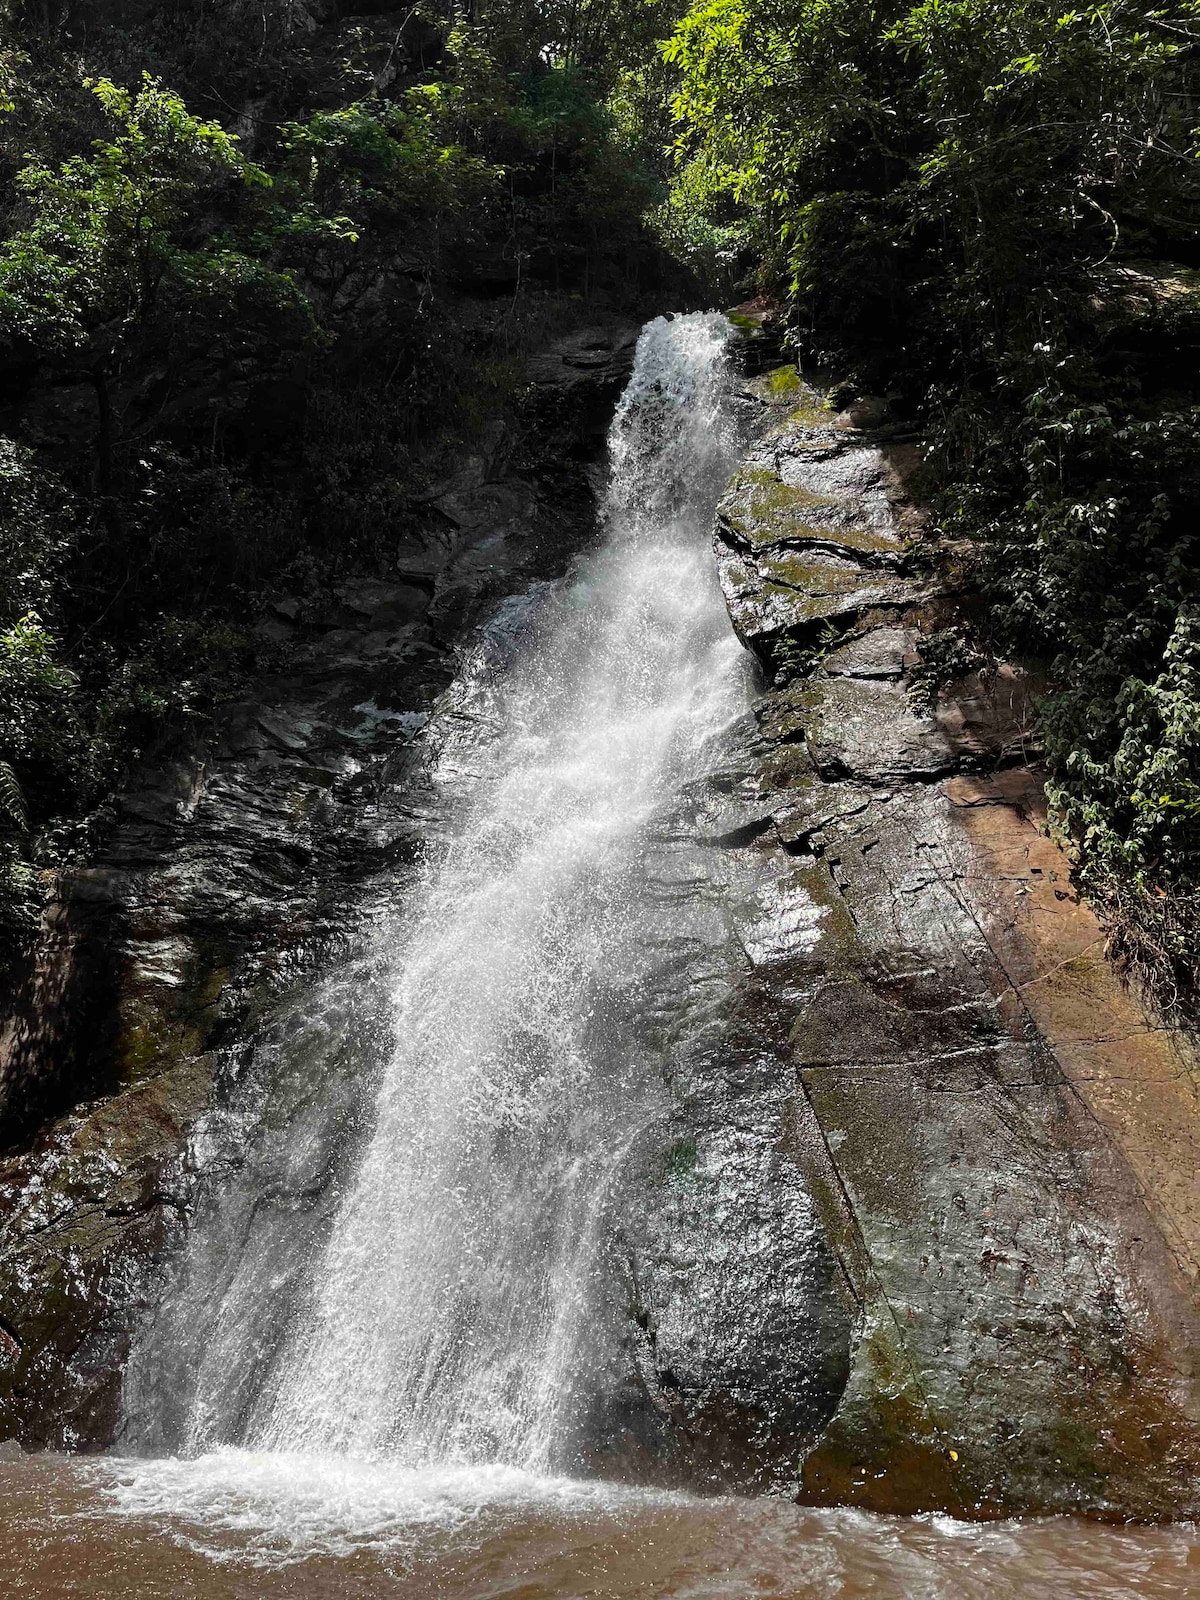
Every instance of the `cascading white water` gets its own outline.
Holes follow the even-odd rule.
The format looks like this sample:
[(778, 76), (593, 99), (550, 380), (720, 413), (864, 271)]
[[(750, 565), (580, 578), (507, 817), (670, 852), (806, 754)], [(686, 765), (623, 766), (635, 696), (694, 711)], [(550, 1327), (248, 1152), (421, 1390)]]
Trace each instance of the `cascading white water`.
[(729, 470), (732, 444), (722, 423), (722, 369), (729, 324), (715, 313), (653, 322), (641, 335), (633, 376), (613, 421), (606, 543), (569, 584), (544, 604), (531, 643), (494, 692), (492, 739), (461, 835), (426, 872), (395, 967), (396, 1047), (379, 1090), (374, 1131), (354, 1175), (277, 1378), (257, 1416), (251, 1442), (260, 1447), (387, 1454), (408, 1462), (492, 1460), (544, 1470), (550, 1463), (588, 1315), (587, 1288), (608, 1179), (644, 1115), (647, 1091), (613, 1033), (611, 995), (639, 981), (623, 944), (638, 893), (636, 840), (644, 822), (692, 769), (700, 748), (742, 700), (739, 656), (715, 582), (708, 534), (715, 491)]
[[(404, 1466), (497, 1464), (541, 1473), (559, 1467), (589, 1362), (595, 1284), (612, 1181), (632, 1143), (661, 1108), (663, 1082), (638, 1033), (651, 971), (638, 929), (653, 941), (643, 857), (647, 823), (704, 764), (704, 749), (745, 703), (746, 671), (717, 587), (709, 535), (714, 502), (737, 448), (726, 418), (724, 356), (731, 329), (723, 316), (702, 313), (648, 324), (611, 432), (605, 541), (566, 581), (509, 605), (491, 632), (508, 639), (508, 661), (497, 666), (486, 641), (432, 721), (436, 780), (469, 794), (451, 841), (430, 856), (387, 953), (394, 1043), (378, 1087), (372, 1122), (280, 1349), (247, 1383), (231, 1413), (216, 1370), (254, 1316), (227, 1298), (177, 1447), (190, 1455), (230, 1442), (262, 1451), (387, 1458)], [(233, 1289), (276, 1267), (261, 1251), (245, 1255)], [(139, 1368), (152, 1373), (177, 1337), (168, 1333)], [(212, 1300), (212, 1270), (192, 1278), (190, 1294)]]

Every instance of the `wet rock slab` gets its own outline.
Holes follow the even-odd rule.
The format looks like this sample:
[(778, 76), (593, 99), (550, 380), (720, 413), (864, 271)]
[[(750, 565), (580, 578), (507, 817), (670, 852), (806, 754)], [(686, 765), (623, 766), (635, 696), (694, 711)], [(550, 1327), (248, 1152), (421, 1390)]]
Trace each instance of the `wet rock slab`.
[[(824, 411), (816, 394), (774, 418), (723, 500), (715, 531), (718, 561), (734, 627), (759, 658), (768, 688), (712, 782), (689, 795), (691, 835), (724, 858), (731, 931), (741, 950), (734, 998), (717, 1003), (701, 1034), (676, 1046), (678, 1158), (631, 1232), (641, 1369), (661, 1417), (658, 1450), (721, 1482), (788, 1487), (810, 1501), (988, 1516), (1057, 1510), (1116, 1518), (1196, 1515), (1200, 1480), (1199, 1082), (1190, 1041), (1155, 1024), (1104, 961), (1102, 933), (1072, 888), (1067, 862), (1039, 825), (1045, 813), (1029, 708), (1036, 683), (1016, 665), (991, 660), (931, 695), (917, 672), (929, 636), (956, 616), (903, 485), (909, 457), (877, 412), (866, 429)], [(741, 1229), (744, 1252), (729, 1269), (729, 1229)]]

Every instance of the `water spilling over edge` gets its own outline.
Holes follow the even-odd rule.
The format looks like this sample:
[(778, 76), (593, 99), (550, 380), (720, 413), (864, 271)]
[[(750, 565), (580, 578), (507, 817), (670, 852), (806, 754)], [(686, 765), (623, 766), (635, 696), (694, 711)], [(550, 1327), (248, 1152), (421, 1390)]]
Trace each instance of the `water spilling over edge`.
[[(652, 321), (641, 334), (632, 377), (612, 423), (604, 542), (568, 579), (504, 606), (429, 728), (435, 777), (467, 793), (450, 841), (432, 853), (380, 951), (389, 1045), (361, 1143), (323, 1226), (298, 1235), (311, 1259), (280, 1263), (281, 1234), (263, 1236), (243, 1193), (244, 1227), (230, 1228), (238, 1203), (217, 1201), (219, 1245), (177, 1279), (176, 1303), (131, 1364), (128, 1391), (134, 1412), (163, 1392), (145, 1377), (163, 1343), (201, 1317), (214, 1332), (191, 1374), (178, 1368), (171, 1426), (135, 1421), (133, 1436), (193, 1455), (218, 1445), (382, 1458), (412, 1466), (501, 1464), (545, 1474), (569, 1459), (573, 1421), (585, 1404), (597, 1333), (596, 1272), (610, 1192), (628, 1151), (657, 1112), (662, 1081), (638, 1028), (643, 888), (639, 857), (644, 826), (701, 764), (705, 749), (746, 700), (745, 670), (716, 584), (708, 537), (713, 506), (737, 452), (725, 413), (727, 321), (715, 313)], [(301, 1116), (278, 1137), (293, 1166), (310, 1131)], [(345, 984), (326, 995), (325, 1010), (366, 1004)], [(345, 1028), (345, 1016), (315, 1016), (315, 1031)], [(263, 1316), (274, 1284), (279, 1287), (276, 1316)]]

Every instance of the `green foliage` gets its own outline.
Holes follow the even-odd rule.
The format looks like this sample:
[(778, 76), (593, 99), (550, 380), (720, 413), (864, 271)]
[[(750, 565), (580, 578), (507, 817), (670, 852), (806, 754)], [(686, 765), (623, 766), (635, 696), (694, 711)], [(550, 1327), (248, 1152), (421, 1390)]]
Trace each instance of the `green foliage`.
[(680, 0), (492, 0), (473, 9), (478, 24), (470, 28), (461, 12), (449, 36), (449, 49), (459, 62), (460, 80), (466, 51), (473, 52), (477, 63), (480, 49), (501, 73), (525, 74), (545, 66), (566, 70), (591, 84), (595, 99), (604, 101), (624, 74), (653, 63), (657, 41), (669, 32), (682, 8)]
[(22, 835), (29, 831), (28, 807), (14, 769), (9, 762), (0, 760), (0, 825), (14, 826)]
[(9, 825), (20, 819), (20, 832), (28, 831), (30, 808), (25, 798), (27, 788), (40, 812), (41, 790), (53, 790), (69, 779), (75, 735), (73, 705), (76, 675), (60, 663), (57, 642), (43, 618), (55, 611), (62, 574), (74, 534), (69, 503), (60, 485), (35, 466), (30, 452), (0, 438), (0, 761), (7, 772), (6, 789), (10, 802), (19, 792), (20, 804), (5, 803)]
[(913, 709), (924, 715), (931, 715), (936, 707), (939, 691), (980, 664), (978, 653), (960, 631), (955, 629), (939, 629), (921, 640), (919, 664), (908, 674), (908, 697)]
[(10, 626), (31, 610), (48, 616), (53, 611), (64, 568), (75, 538), (73, 508), (63, 486), (37, 467), (32, 452), (11, 440), (0, 436), (0, 626)]
[(42, 755), (55, 755), (62, 749), (64, 725), (70, 718), (70, 696), (76, 685), (75, 675), (56, 660), (56, 642), (35, 613), (28, 613), (0, 634), (0, 749), (9, 763), (27, 761)]
[(242, 156), (235, 139), (216, 124), (191, 116), (180, 98), (146, 76), (136, 96), (103, 78), (89, 85), (116, 137), (94, 141), (91, 155), (76, 155), (56, 166), (30, 161), (16, 179), (29, 219), (6, 243), (0, 255), (0, 310), (12, 335), (36, 345), (40, 354), (69, 354), (90, 362), (112, 359), (133, 327), (146, 322), (174, 296), (178, 311), (195, 312), (204, 299), (224, 301), (247, 291), (294, 302), (295, 286), (240, 249), (229, 235), (218, 234), (188, 247), (205, 207), (221, 207), (230, 181), (253, 188), (270, 187), (269, 176)]
[(214, 611), (201, 610), (189, 618), (163, 616), (139, 637), (136, 650), (114, 651), (94, 707), (90, 765), (94, 787), (101, 790), (119, 774), (121, 761), (152, 748), (161, 740), (164, 724), (179, 725), (205, 717), (214, 699), (235, 690), (248, 668), (269, 663), (269, 653), (248, 633)]
[[(182, 0), (178, 6), (134, 9), (115, 27), (56, 8), (21, 8), (0, 57), (0, 402), (15, 442), (0, 439), (0, 938), (17, 948), (33, 923), (48, 872), (93, 850), (108, 796), (139, 757), (150, 757), (276, 659), (252, 619), (266, 591), (314, 592), (345, 572), (387, 573), (401, 528), (430, 482), (452, 470), (466, 438), (518, 404), (525, 352), (578, 322), (581, 297), (624, 307), (662, 266), (643, 215), (661, 202), (666, 70), (650, 46), (673, 13), (667, 0), (499, 0), (462, 12), (410, 12), (399, 28), (234, 0)], [(227, 111), (245, 106), (235, 135)]]
[(356, 225), (399, 216), (425, 218), (460, 212), (463, 207), (482, 198), (501, 176), (499, 169), (465, 150), (450, 137), (455, 113), (464, 93), (459, 87), (436, 83), (413, 89), (398, 103), (356, 103), (339, 110), (315, 113), (307, 122), (286, 124), (281, 133), (289, 158), (283, 170), (305, 202), (302, 219), (316, 218), (324, 228), (337, 212), (349, 243), (357, 240)]
[(1192, 2), (1156, 11), (1122, 0), (1066, 12), (1041, 0), (1000, 7), (987, 0), (931, 0), (914, 7), (895, 0), (709, 0), (690, 11), (665, 50), (682, 75), (676, 102), (683, 157), (706, 172), (712, 195), (741, 202), (754, 240), (790, 290), (796, 327), (857, 357), (857, 340), (886, 332), (888, 319), (903, 313), (923, 358), (961, 359), (965, 369), (998, 352), (995, 340), (1039, 319), (1039, 293), (1062, 290), (1082, 263), (1110, 253), (1123, 227), (1154, 228), (1179, 217), (1180, 202), (1200, 194), (1200, 173), (1188, 154), (1194, 147)]
[(504, 66), (504, 41), (492, 16), (476, 27), (460, 21), (447, 40), (457, 81), (442, 92), (443, 113), (468, 149), (491, 157), (503, 174), (503, 186), (491, 200), (488, 232), (507, 231), (505, 255), (517, 268), (517, 282), (524, 281), (527, 270), (557, 286), (609, 275), (640, 246), (645, 213), (664, 199), (665, 186), (649, 167), (637, 130), (617, 114), (604, 91), (615, 75), (606, 69), (625, 41), (589, 60), (570, 45), (571, 26), (606, 9), (597, 5), (574, 14), (546, 12), (543, 20), (554, 29), (539, 54), (517, 71)]
[(32, 812), (47, 813), (51, 787), (72, 785), (79, 733), (74, 704), (75, 675), (58, 661), (56, 642), (32, 611), (0, 632), (0, 930), (30, 928), (36, 920), (40, 884), (30, 858)]
[[(1043, 731), (1054, 768), (1056, 813), (1064, 830), (1078, 842), (1084, 871), (1097, 888), (1116, 874), (1147, 888), (1160, 881), (1179, 889), (1200, 871), (1200, 836), (1184, 803), (1187, 766), (1200, 779), (1200, 753), (1185, 735), (1179, 700), (1190, 692), (1194, 597), (1200, 577), (1200, 552), (1195, 531), (1200, 502), (1194, 455), (1200, 407), (1130, 380), (1128, 354), (1092, 337), (1088, 354), (1060, 351), (1053, 376), (1031, 370), (1006, 408), (968, 400), (934, 413), (940, 507), (949, 530), (982, 541), (981, 567), (1001, 634), (1051, 662), (1051, 691), (1042, 706)], [(1157, 741), (1174, 779), (1155, 796), (1146, 741)], [(1194, 331), (1180, 353), (1194, 362), (1200, 341)], [(1181, 322), (1172, 314), (1173, 338), (1181, 335)]]
[(1149, 881), (1187, 882), (1194, 873), (1200, 841), (1200, 630), (1194, 610), (1182, 610), (1163, 655), (1162, 670), (1151, 682), (1131, 674), (1115, 693), (1116, 718), (1113, 726), (1107, 702), (1101, 703), (1102, 721), (1090, 748), (1076, 739), (1082, 713), (1069, 696), (1059, 696), (1049, 709), (1048, 726), (1062, 759), (1062, 778), (1051, 793), (1063, 822), (1082, 843), (1092, 864), (1131, 876), (1144, 888)]

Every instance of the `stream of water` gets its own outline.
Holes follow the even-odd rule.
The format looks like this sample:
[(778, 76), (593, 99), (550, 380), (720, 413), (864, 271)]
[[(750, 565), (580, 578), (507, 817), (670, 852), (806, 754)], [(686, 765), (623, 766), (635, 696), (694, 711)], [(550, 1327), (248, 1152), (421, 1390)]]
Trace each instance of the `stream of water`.
[[(608, 1195), (625, 1154), (659, 1109), (663, 1080), (636, 1034), (646, 975), (639, 932), (657, 912), (646, 904), (639, 858), (646, 823), (703, 761), (706, 748), (747, 699), (746, 665), (727, 624), (707, 539), (713, 504), (738, 445), (725, 419), (727, 322), (715, 313), (649, 324), (612, 427), (604, 539), (566, 578), (502, 607), (429, 724), (433, 785), (446, 791), (453, 824), (377, 941), (375, 972), (314, 997), (314, 1028), (329, 1035), (373, 988), (388, 1046), (380, 1065), (363, 1076), (363, 1132), (351, 1154), (304, 1117), (282, 1118), (274, 1095), (262, 1112), (280, 1126), (293, 1195), (307, 1187), (293, 1175), (319, 1133), (323, 1161), (339, 1166), (325, 1230), (304, 1238), (261, 1226), (263, 1194), (279, 1185), (251, 1162), (219, 1190), (126, 1374), (127, 1441), (137, 1448), (194, 1455), (217, 1446), (378, 1459), (406, 1467), (505, 1466), (539, 1474), (569, 1466), (591, 1379), (604, 1354), (592, 1349), (603, 1317), (594, 1292)], [(228, 1226), (241, 1203), (248, 1221), (239, 1235)]]
[[(717, 589), (708, 538), (713, 504), (739, 449), (725, 399), (728, 323), (713, 313), (650, 323), (614, 421), (604, 541), (567, 579), (503, 607), (428, 727), (433, 785), (455, 790), (454, 820), (364, 966), (319, 990), (306, 1019), (263, 1050), (277, 1064), (309, 1052), (331, 1065), (283, 1110), (252, 1099), (200, 1131), (192, 1159), (217, 1177), (129, 1363), (122, 1457), (0, 1461), (0, 1591), (44, 1597), (400, 1597), (404, 1600), (580, 1600), (585, 1597), (1182, 1596), (1200, 1577), (1194, 1529), (1105, 1529), (1067, 1521), (979, 1526), (796, 1508), (783, 1500), (706, 1499), (587, 1480), (577, 1471), (579, 1422), (606, 1356), (598, 1285), (610, 1197), (628, 1155), (660, 1113), (664, 1090), (637, 1018), (647, 999), (641, 852), (645, 826), (696, 771), (747, 700), (749, 679)], [(350, 1091), (337, 1071), (353, 1026), (373, 1040), (375, 1066)], [(257, 1148), (221, 1185), (220, 1139)]]
[(373, 1128), (276, 1376), (248, 1433), (257, 1448), (382, 1454), (405, 1465), (506, 1464), (537, 1472), (553, 1468), (574, 1412), (577, 1377), (585, 1365), (591, 1275), (610, 1179), (646, 1117), (649, 1083), (638, 1057), (618, 1048), (623, 993), (639, 981), (625, 954), (639, 911), (636, 844), (641, 826), (692, 770), (707, 741), (732, 712), (741, 679), (702, 537), (716, 488), (728, 473), (732, 444), (721, 425), (723, 319), (712, 316), (650, 326), (613, 427), (606, 545), (542, 610), (530, 643), (488, 695), (494, 740), (469, 756), (483, 766), (461, 830), (415, 894), (392, 980), (396, 1046), (378, 1089)]
[(46, 1457), (0, 1465), (0, 1593), (37, 1600), (669, 1600), (1131, 1600), (1181, 1600), (1200, 1591), (1200, 1546), (1193, 1528), (1110, 1528), (1064, 1519), (977, 1525), (941, 1517), (885, 1518), (851, 1510), (814, 1511), (771, 1499), (710, 1499), (625, 1489), (604, 1483), (535, 1478), (510, 1468), (412, 1469), (343, 1459), (217, 1452), (195, 1461), (99, 1461)]

